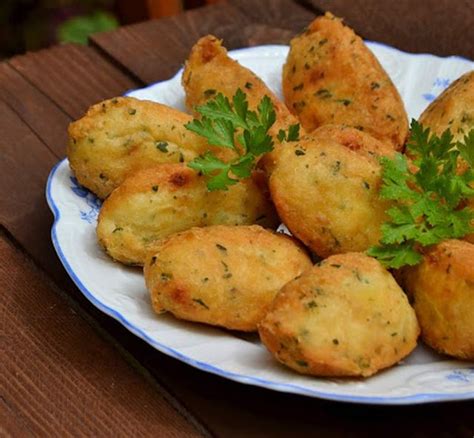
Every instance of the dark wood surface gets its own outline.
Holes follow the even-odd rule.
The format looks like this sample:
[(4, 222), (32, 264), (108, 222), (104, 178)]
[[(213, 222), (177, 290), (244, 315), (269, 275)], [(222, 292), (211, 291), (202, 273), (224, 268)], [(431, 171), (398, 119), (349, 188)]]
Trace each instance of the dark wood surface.
[(73, 285), (56, 257), (50, 241), (52, 218), (44, 198), (45, 183), (51, 167), (65, 155), (66, 128), (70, 121), (81, 116), (89, 105), (131, 89), (168, 78), (180, 67), (194, 41), (203, 34), (211, 32), (223, 38), (227, 47), (234, 48), (267, 43), (285, 43), (319, 13), (328, 8), (345, 19), (365, 38), (384, 42), (406, 50), (444, 55), (453, 54), (474, 58), (474, 3), (466, 0), (385, 1), (315, 0), (296, 3), (289, 0), (234, 0), (196, 10), (174, 17), (123, 27), (116, 31), (93, 36), (88, 47), (65, 45), (19, 56), (0, 64), (0, 288), (1, 329), (0, 334), (0, 436), (61, 436), (76, 435), (99, 436), (282, 436), (360, 437), (373, 436), (472, 437), (474, 433), (474, 405), (470, 402), (400, 407), (377, 407), (337, 403), (274, 392), (235, 383), (197, 370), (159, 353), (92, 306)]

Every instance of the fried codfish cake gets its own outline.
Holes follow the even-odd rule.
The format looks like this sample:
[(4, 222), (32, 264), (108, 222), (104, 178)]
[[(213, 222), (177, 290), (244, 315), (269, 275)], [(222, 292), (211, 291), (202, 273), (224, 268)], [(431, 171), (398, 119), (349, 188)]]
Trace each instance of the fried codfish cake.
[(283, 71), (283, 93), (285, 102), (290, 110), (297, 115), (304, 129), (309, 132), (324, 124), (341, 124), (354, 127), (367, 132), (382, 141), (390, 142), (395, 149), (401, 150), (405, 142), (408, 132), (407, 116), (400, 95), (389, 77), (371, 51), (366, 47), (362, 39), (329, 12), (325, 16), (316, 18), (309, 26), (307, 30), (293, 39), (290, 44), (290, 50)]
[[(129, 97), (111, 99), (92, 106), (84, 117), (70, 124), (68, 132), (69, 138), (67, 153), (71, 168), (80, 183), (101, 198), (105, 198), (133, 172), (162, 163), (176, 163), (191, 160), (210, 149), (205, 139), (184, 128), (185, 124), (191, 121), (192, 117), (165, 105), (152, 102), (139, 100)], [(218, 155), (226, 152), (221, 148), (215, 151)]]
[(384, 368), (394, 365), (410, 353), (416, 346), (419, 329), (415, 314), (403, 292), (391, 275), (378, 261), (361, 253), (347, 253), (330, 257), (287, 284), (275, 298), (268, 313), (259, 325), (259, 333), (262, 341), (278, 361), (301, 373), (322, 376), (369, 376)]
[(312, 266), (310, 259), (301, 246), (288, 236), (271, 232), (259, 226), (214, 226), (203, 228), (195, 228), (173, 235), (162, 241), (150, 255), (144, 267), (145, 278), (151, 297), (153, 308), (158, 313), (168, 311), (178, 318), (220, 326), (230, 329), (246, 331), (256, 331), (258, 322), (262, 319), (276, 294), (282, 286)]
[(462, 140), (465, 134), (474, 128), (474, 70), (463, 75), (454, 82), (437, 98), (432, 102), (420, 116), (419, 121), (425, 128), (429, 126), (430, 130), (440, 136), (448, 127), (456, 140)]
[(318, 128), (311, 133), (310, 137), (314, 138), (327, 139), (333, 140), (347, 148), (371, 159), (375, 157), (383, 157), (381, 156), (394, 157), (394, 152), (393, 148), (389, 143), (381, 141), (369, 134), (352, 127), (341, 125), (327, 124)]
[[(380, 227), (387, 219), (386, 213), (389, 203), (379, 199), (379, 188), (381, 184), (381, 170), (378, 158), (380, 153), (395, 153), (378, 142), (378, 148), (372, 147), (372, 140), (367, 141), (366, 134), (361, 133), (361, 137), (352, 136), (350, 131), (339, 133), (330, 138), (331, 131), (337, 128), (324, 128), (326, 133), (317, 133), (303, 137), (299, 142), (288, 143), (275, 151), (269, 182), (271, 196), (280, 217), (293, 234), (301, 240), (321, 257), (326, 257), (333, 254), (354, 251), (364, 251), (373, 245), (377, 244), (381, 236)], [(348, 144), (344, 138), (351, 140)]]
[(439, 352), (463, 359), (474, 360), (474, 244), (458, 240), (447, 240), (430, 249), (425, 255), (422, 262), (418, 266), (403, 268), (403, 284), (407, 291), (412, 297), (415, 309), (421, 329), (424, 342)]
[(197, 226), (205, 226), (217, 224), (238, 225), (247, 225), (256, 223), (269, 227), (277, 227), (279, 220), (262, 184), (262, 177), (257, 174), (250, 178), (229, 187), (228, 191), (208, 192), (204, 177), (182, 164), (164, 164), (139, 171), (124, 181), (104, 202), (98, 219), (97, 234), (100, 244), (112, 258), (123, 263), (133, 265), (143, 265), (147, 253), (159, 240), (177, 232)]
[(286, 130), (291, 125), (299, 122), (287, 108), (265, 84), (262, 80), (251, 71), (229, 57), (226, 50), (219, 39), (212, 35), (208, 35), (200, 39), (193, 47), (186, 63), (182, 78), (182, 82), (186, 95), (186, 105), (191, 112), (196, 106), (204, 104), (211, 98), (220, 93), (231, 99), (239, 88), (246, 93), (250, 109), (255, 110), (263, 97), (267, 95), (272, 101), (276, 114), (276, 121), (269, 132), (273, 137), (277, 135), (280, 129)]
[[(365, 156), (371, 160), (375, 157), (379, 157), (383, 156), (392, 157), (395, 151), (391, 145), (380, 141), (370, 135), (359, 130), (348, 126), (327, 124), (318, 128), (308, 135), (301, 137), (301, 141), (312, 141), (316, 139), (327, 140), (332, 140), (345, 147), (356, 152), (361, 155)], [(275, 145), (275, 150), (265, 158), (263, 168), (269, 174), (271, 173), (279, 153), (278, 150), (285, 147), (287, 143)]]

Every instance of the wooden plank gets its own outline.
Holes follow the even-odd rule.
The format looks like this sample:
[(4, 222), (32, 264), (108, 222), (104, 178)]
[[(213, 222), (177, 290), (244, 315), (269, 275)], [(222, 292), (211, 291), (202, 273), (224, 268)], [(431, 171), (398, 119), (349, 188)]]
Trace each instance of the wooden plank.
[(251, 24), (246, 26), (242, 29), (241, 34), (245, 46), (253, 46), (269, 44), (279, 44), (288, 45), (291, 39), (295, 34), (294, 30), (279, 28), (281, 27), (275, 27), (263, 24)]
[(0, 97), (35, 134), (56, 157), (61, 157), (65, 156), (65, 152), (67, 137), (66, 128), (71, 119), (50, 99), (38, 91), (31, 83), (26, 80), (7, 63), (0, 63)]
[(33, 433), (27, 426), (25, 419), (21, 417), (18, 413), (13, 411), (7, 404), (4, 399), (0, 399), (0, 436), (5, 437), (33, 437)]
[(266, 25), (273, 27), (278, 27), (290, 30), (294, 33), (298, 33), (302, 31), (315, 17), (314, 12), (311, 11), (292, 0), (261, 0), (257, 1), (251, 0), (232, 0), (232, 4), (246, 16), (248, 21)]
[(240, 38), (238, 29), (248, 23), (247, 18), (236, 8), (229, 4), (223, 3), (188, 11), (178, 16), (149, 21), (121, 28), (115, 31), (97, 34), (92, 37), (92, 43), (99, 47), (136, 76), (146, 83), (151, 83), (169, 78), (176, 73), (187, 57), (192, 46), (198, 38), (209, 33), (225, 39), (225, 43), (231, 48), (239, 46)]
[(154, 435), (166, 437), (202, 436), (193, 426), (175, 411), (151, 385), (130, 368), (110, 345), (99, 337), (55, 290), (53, 285), (32, 266), (31, 262), (8, 242), (4, 235), (0, 235), (0, 288), (3, 292), (0, 297), (1, 345), (2, 356), (0, 377), (1, 399), (24, 418), (28, 428), (34, 435), (53, 436), (75, 435), (96, 436), (144, 436)]
[(178, 16), (138, 24), (121, 28), (116, 31), (99, 34), (92, 37), (92, 42), (145, 82), (150, 83), (166, 79), (175, 74), (189, 54), (189, 50), (198, 38), (208, 33), (212, 33), (223, 39), (227, 48), (232, 49), (249, 45), (249, 40), (253, 45), (256, 40), (252, 35), (252, 31), (257, 29), (248, 26), (254, 24), (266, 25), (270, 35), (262, 39), (262, 43), (279, 43), (288, 41), (288, 35), (282, 42), (280, 33), (277, 39), (271, 28), (278, 27), (295, 33), (303, 28), (315, 15), (290, 0), (262, 0), (257, 2), (250, 0), (234, 0), (185, 12)]
[(0, 148), (1, 152), (0, 157), (0, 223), (6, 227), (39, 260), (52, 260), (56, 257), (49, 241), (51, 220), (44, 195), (44, 190), (49, 169), (56, 163), (57, 159), (41, 140), (28, 128), (14, 111), (2, 101), (0, 101)]
[(122, 71), (91, 47), (67, 44), (12, 58), (8, 63), (59, 106), (67, 114), (74, 119), (79, 118), (91, 104), (101, 100), (123, 94), (127, 90), (143, 85)]
[(367, 39), (382, 42), (408, 52), (437, 54), (441, 56), (456, 55), (474, 59), (474, 2), (470, 0), (427, 0), (415, 2), (411, 0), (400, 0), (396, 2), (375, 0), (356, 0), (349, 2), (345, 0), (305, 0), (304, 2), (313, 6), (316, 12), (323, 10), (329, 10), (336, 15), (340, 16), (362, 36)]

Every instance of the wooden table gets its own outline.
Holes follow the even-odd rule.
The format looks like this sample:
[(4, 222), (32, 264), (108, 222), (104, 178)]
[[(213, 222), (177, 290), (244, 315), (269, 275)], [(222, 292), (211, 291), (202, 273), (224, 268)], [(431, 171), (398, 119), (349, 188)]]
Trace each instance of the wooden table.
[(328, 8), (342, 16), (365, 38), (390, 44), (404, 50), (444, 55), (455, 54), (474, 59), (474, 3), (470, 0), (381, 1), (373, 0), (317, 0), (297, 3), (283, 0), (235, 0), (192, 11), (176, 17), (142, 23), (92, 37), (89, 46), (62, 45), (16, 57), (0, 64), (0, 219), (0, 286), (1, 296), (0, 435), (23, 436), (152, 436), (315, 436), (328, 437), (447, 436), (472, 437), (474, 433), (474, 405), (470, 402), (404, 407), (375, 407), (337, 403), (273, 392), (232, 382), (200, 371), (159, 353), (92, 306), (78, 291), (63, 269), (51, 245), (50, 234), (52, 218), (45, 201), (45, 183), (51, 167), (65, 155), (66, 129), (69, 122), (79, 117), (93, 103), (169, 77), (180, 67), (194, 41), (201, 35), (211, 32), (225, 39), (226, 46), (232, 48), (268, 43), (285, 43), (317, 14)]

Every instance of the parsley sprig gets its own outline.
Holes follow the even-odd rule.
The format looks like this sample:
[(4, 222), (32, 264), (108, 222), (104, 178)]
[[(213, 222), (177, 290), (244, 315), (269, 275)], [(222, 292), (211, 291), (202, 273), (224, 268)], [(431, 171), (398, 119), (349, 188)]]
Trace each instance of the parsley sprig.
[[(250, 111), (246, 95), (239, 87), (231, 102), (228, 98), (219, 92), (215, 98), (200, 106), (196, 107), (196, 111), (201, 115), (201, 119), (195, 119), (185, 125), (187, 129), (205, 137), (210, 145), (232, 149), (235, 153), (235, 157), (229, 161), (223, 161), (210, 151), (188, 163), (189, 167), (200, 172), (208, 177), (207, 186), (210, 191), (217, 190), (227, 190), (229, 186), (235, 184), (241, 179), (248, 178), (255, 166), (258, 157), (273, 150), (273, 138), (267, 133), (276, 121), (276, 114), (272, 102), (268, 96), (264, 96), (257, 107), (257, 111)], [(281, 129), (278, 137), (280, 142), (284, 140), (289, 141), (298, 140), (299, 125), (291, 125), (287, 133)]]
[[(380, 198), (393, 201), (393, 206), (386, 211), (391, 220), (381, 226), (382, 236), (379, 246), (370, 247), (368, 254), (377, 258), (387, 267), (396, 268), (406, 265), (414, 265), (420, 262), (422, 258), (420, 248), (438, 243), (445, 239), (460, 238), (473, 231), (474, 210), (466, 206), (466, 201), (474, 195), (474, 130), (470, 131), (461, 142), (456, 142), (448, 129), (440, 136), (436, 136), (413, 119), (411, 126), (411, 135), (406, 148), (417, 170), (410, 167), (406, 156), (397, 153), (393, 159), (385, 157), (381, 158), (383, 183), (380, 192)], [(459, 166), (460, 158), (464, 159), (467, 166)]]

